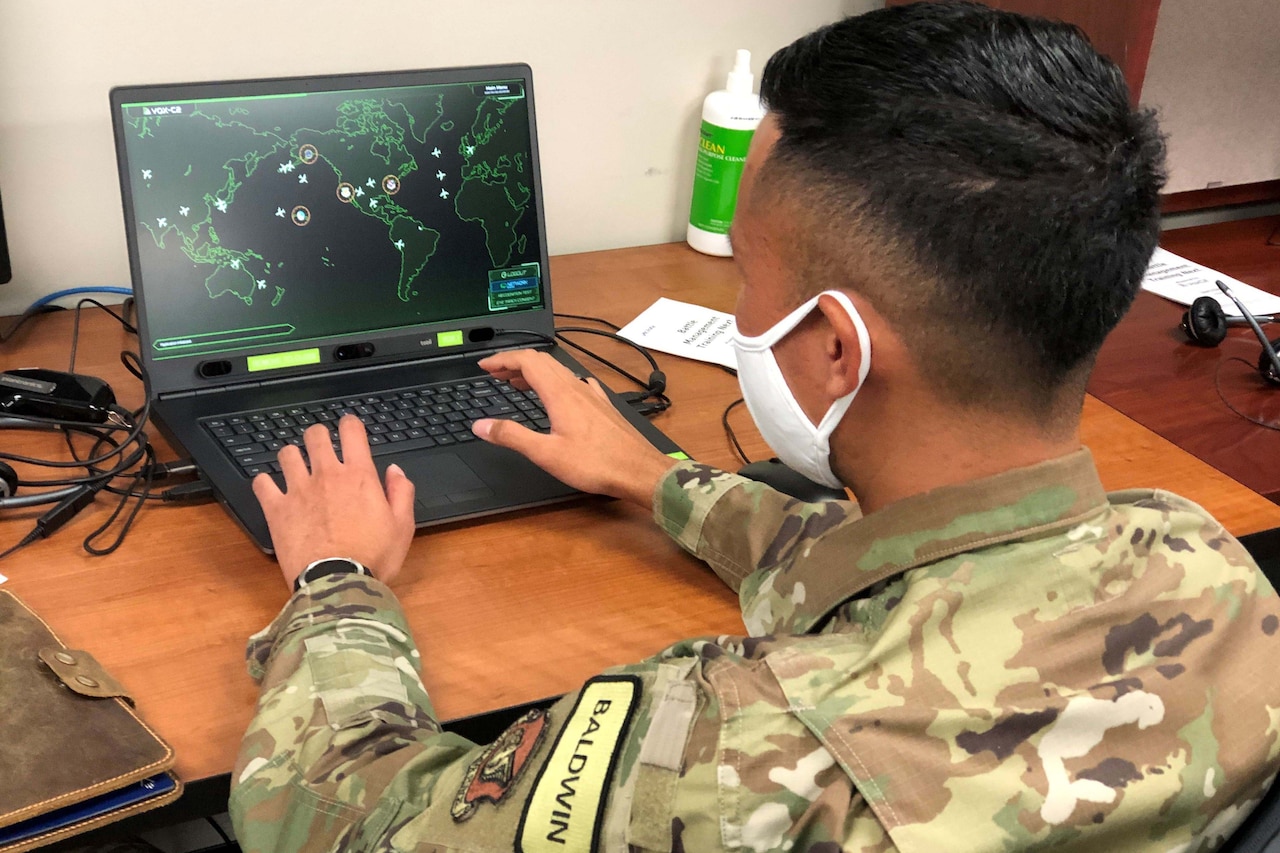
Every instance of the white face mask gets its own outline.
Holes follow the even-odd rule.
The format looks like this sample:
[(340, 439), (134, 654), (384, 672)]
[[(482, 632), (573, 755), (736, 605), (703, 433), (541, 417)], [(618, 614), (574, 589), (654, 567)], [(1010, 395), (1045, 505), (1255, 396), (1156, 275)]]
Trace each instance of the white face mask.
[[(852, 302), (844, 292), (829, 290), (807, 301), (762, 334), (754, 337), (735, 334), (733, 342), (737, 357), (738, 377), (745, 402), (762, 435), (781, 461), (807, 478), (832, 488), (844, 488), (830, 467), (830, 436), (843, 417), (868, 375), (871, 357), (871, 342), (866, 326)], [(797, 402), (777, 363), (771, 348), (795, 328), (816, 307), (820, 295), (829, 295), (844, 307), (855, 327), (861, 352), (861, 359), (857, 385), (851, 392), (833, 401), (819, 424), (814, 425)]]

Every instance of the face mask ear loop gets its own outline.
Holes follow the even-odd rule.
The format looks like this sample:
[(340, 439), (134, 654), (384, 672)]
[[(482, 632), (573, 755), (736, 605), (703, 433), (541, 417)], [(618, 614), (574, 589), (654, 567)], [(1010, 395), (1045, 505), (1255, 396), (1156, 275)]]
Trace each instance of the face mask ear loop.
[(794, 329), (817, 305), (818, 295), (798, 307), (760, 335), (754, 337), (737, 334), (737, 345), (745, 350), (757, 352), (771, 348)]

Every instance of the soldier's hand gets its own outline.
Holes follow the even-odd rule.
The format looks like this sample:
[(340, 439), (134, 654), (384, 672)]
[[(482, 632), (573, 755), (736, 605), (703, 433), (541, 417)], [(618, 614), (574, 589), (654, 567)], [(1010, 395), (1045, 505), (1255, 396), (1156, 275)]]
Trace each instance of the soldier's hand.
[(397, 465), (387, 467), (385, 492), (374, 464), (363, 423), (350, 414), (339, 421), (342, 461), (335, 454), (327, 427), (318, 423), (303, 433), (311, 470), (296, 447), (287, 446), (278, 454), (287, 489), (283, 493), (270, 476), (261, 473), (253, 480), (253, 490), (263, 508), (283, 576), (291, 591), (300, 571), (315, 560), (333, 557), (352, 558), (369, 568), (380, 581), (389, 582), (400, 570), (414, 534), (414, 485)]
[(621, 416), (596, 380), (583, 381), (548, 354), (530, 349), (496, 354), (479, 362), (480, 368), (522, 390), (532, 389), (539, 395), (551, 423), (550, 434), (541, 434), (514, 421), (486, 418), (475, 422), (472, 430), (483, 440), (516, 450), (566, 484), (585, 491), (626, 499), (648, 508), (657, 483), (676, 462), (656, 449)]

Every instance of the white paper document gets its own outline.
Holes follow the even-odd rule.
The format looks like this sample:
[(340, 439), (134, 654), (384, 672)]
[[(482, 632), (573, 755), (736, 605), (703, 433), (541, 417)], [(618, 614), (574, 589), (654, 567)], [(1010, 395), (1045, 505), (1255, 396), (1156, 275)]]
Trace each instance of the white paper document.
[(700, 306), (662, 297), (619, 331), (619, 335), (647, 348), (736, 369), (736, 357), (730, 341), (737, 327), (733, 315)]
[(1216, 286), (1215, 281), (1222, 280), (1254, 315), (1280, 313), (1280, 296), (1274, 295), (1163, 249), (1157, 247), (1142, 283), (1143, 289), (1188, 307), (1197, 297), (1208, 295), (1216, 299), (1228, 316), (1240, 317), (1239, 308)]

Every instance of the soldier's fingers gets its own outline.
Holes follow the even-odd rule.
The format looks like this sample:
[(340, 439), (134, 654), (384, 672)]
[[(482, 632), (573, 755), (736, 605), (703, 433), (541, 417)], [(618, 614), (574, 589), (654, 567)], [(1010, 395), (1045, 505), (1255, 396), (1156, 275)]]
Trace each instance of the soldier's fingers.
[(313, 471), (323, 468), (330, 467), (337, 464), (337, 458), (333, 449), (328, 427), (323, 424), (315, 424), (306, 429), (303, 437)]
[(299, 448), (293, 445), (287, 445), (278, 453), (278, 461), (285, 479), (286, 491), (292, 491), (306, 480), (309, 475), (309, 471)]
[(342, 460), (344, 465), (350, 467), (374, 467), (364, 424), (355, 415), (345, 415), (340, 419), (338, 428), (342, 453)]
[(284, 495), (272, 477), (265, 473), (259, 473), (252, 481), (252, 490), (265, 512), (269, 512)]

